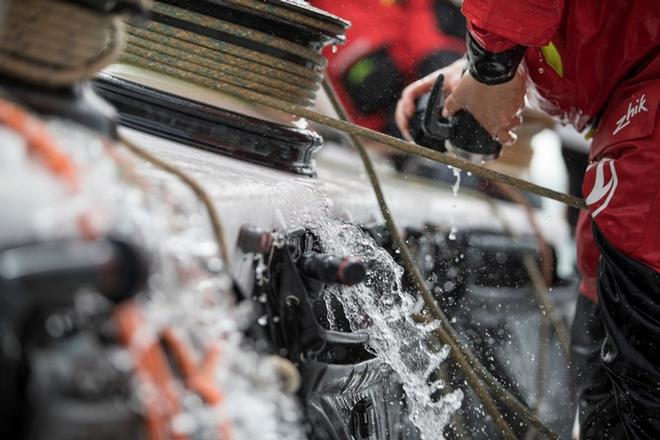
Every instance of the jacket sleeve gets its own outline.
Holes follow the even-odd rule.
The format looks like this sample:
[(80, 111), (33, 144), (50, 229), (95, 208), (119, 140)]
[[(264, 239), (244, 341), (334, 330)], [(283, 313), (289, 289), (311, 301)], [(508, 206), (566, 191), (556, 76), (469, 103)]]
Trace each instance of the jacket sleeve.
[(468, 21), (468, 27), (475, 40), (485, 49), (492, 52), (498, 52), (509, 49), (515, 45), (532, 46), (543, 46), (547, 44), (555, 33), (561, 21), (564, 7), (564, 0), (464, 0), (462, 11)]

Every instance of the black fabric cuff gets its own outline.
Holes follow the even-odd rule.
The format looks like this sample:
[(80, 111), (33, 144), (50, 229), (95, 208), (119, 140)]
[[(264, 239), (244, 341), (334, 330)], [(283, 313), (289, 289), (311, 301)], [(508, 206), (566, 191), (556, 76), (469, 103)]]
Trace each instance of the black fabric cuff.
[(526, 50), (526, 46), (517, 45), (505, 51), (496, 53), (490, 52), (480, 46), (468, 31), (467, 38), (467, 49), (468, 63), (470, 74), (479, 82), (489, 85), (494, 85), (507, 82), (513, 78)]

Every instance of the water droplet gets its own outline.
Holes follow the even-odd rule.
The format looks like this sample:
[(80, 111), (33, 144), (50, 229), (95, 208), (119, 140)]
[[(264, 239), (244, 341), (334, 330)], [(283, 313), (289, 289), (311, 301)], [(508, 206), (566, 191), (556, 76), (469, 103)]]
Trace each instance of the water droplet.
[(268, 322), (268, 319), (267, 315), (263, 315), (257, 319), (258, 324), (262, 326), (266, 326)]
[(452, 190), (454, 197), (457, 197), (458, 193), (460, 189), (461, 177), (461, 170), (458, 168), (453, 167), (449, 166), (449, 167), (452, 171), (454, 176), (456, 179), (455, 183), (452, 186)]
[(50, 336), (57, 338), (61, 337), (65, 332), (65, 326), (62, 319), (57, 315), (51, 315), (46, 321), (45, 327)]
[(539, 75), (540, 74), (543, 74), (544, 72), (544, 70), (541, 66), (538, 70)]

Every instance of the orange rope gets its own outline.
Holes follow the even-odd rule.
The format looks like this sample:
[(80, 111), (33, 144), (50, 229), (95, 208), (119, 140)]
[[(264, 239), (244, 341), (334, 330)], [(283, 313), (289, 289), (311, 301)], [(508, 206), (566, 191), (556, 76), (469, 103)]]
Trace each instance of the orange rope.
[[(136, 341), (136, 336), (144, 323), (136, 304), (131, 302), (119, 305), (115, 313), (115, 318), (119, 328), (120, 340), (129, 350), (136, 360), (136, 373), (140, 380), (151, 386), (150, 392), (155, 392), (142, 400), (145, 406), (145, 421), (149, 440), (185, 440), (187, 436), (171, 432), (174, 417), (180, 412), (180, 397), (175, 386), (175, 380), (162, 347), (158, 340)], [(23, 138), (30, 154), (40, 162), (54, 175), (59, 178), (74, 192), (80, 191), (80, 178), (75, 164), (68, 155), (61, 151), (43, 123), (18, 106), (8, 101), (0, 99), (0, 124), (4, 124)], [(196, 365), (186, 347), (171, 329), (167, 329), (161, 334), (171, 348), (189, 389), (198, 394), (210, 405), (219, 405), (225, 398), (216, 385), (214, 375), (220, 356), (220, 349), (218, 345), (212, 346), (200, 364)], [(93, 238), (97, 236), (90, 216), (83, 214), (78, 219), (78, 225), (84, 237)], [(223, 440), (232, 440), (230, 425), (223, 420), (219, 428), (219, 434)]]
[(172, 419), (179, 413), (179, 397), (174, 385), (174, 379), (168, 366), (167, 360), (158, 341), (154, 339), (147, 341), (136, 340), (136, 336), (144, 323), (135, 302), (123, 303), (116, 309), (115, 318), (119, 328), (120, 340), (131, 352), (136, 362), (136, 375), (145, 383), (152, 385), (155, 395), (150, 395), (142, 399), (145, 406), (145, 419), (149, 440), (168, 440), (172, 438), (179, 440), (185, 440), (187, 436), (171, 434)]
[[(62, 180), (74, 192), (78, 192), (80, 188), (79, 174), (74, 162), (65, 153), (61, 151), (43, 123), (18, 106), (8, 101), (0, 99), (0, 123), (5, 125), (23, 137), (30, 154), (42, 163), (49, 171)], [(91, 239), (98, 237), (98, 233), (89, 215), (83, 214), (78, 219), (78, 226), (84, 238)]]
[[(166, 328), (161, 333), (162, 340), (166, 343), (183, 375), (189, 389), (195, 392), (209, 405), (216, 406), (224, 401), (224, 397), (215, 380), (215, 372), (220, 358), (221, 350), (218, 344), (212, 345), (199, 365), (195, 365), (193, 357), (188, 348), (172, 328)], [(224, 440), (231, 440), (233, 437), (230, 424), (225, 420), (220, 423), (219, 430), (220, 438)]]
[(65, 181), (73, 190), (77, 190), (79, 183), (77, 171), (73, 162), (63, 153), (59, 149), (51, 137), (43, 123), (30, 115), (25, 111), (19, 107), (5, 100), (0, 100), (0, 122), (7, 126), (22, 136), (25, 140), (29, 151), (41, 161), (46, 168)]

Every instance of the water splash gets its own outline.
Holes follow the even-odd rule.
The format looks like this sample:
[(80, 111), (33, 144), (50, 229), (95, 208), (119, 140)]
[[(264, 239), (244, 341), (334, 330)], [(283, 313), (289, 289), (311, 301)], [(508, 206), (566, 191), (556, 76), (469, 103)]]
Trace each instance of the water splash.
[(456, 178), (455, 182), (452, 186), (452, 190), (454, 197), (457, 197), (460, 189), (461, 179), (461, 170), (462, 169), (450, 166), (449, 167), (452, 171), (455, 178)]
[(453, 414), (461, 405), (463, 394), (461, 390), (450, 391), (439, 398), (432, 399), (431, 395), (444, 388), (443, 381), (428, 381), (429, 377), (449, 355), (447, 346), (436, 351), (427, 341), (428, 336), (436, 328), (436, 324), (418, 325), (411, 316), (417, 308), (415, 299), (402, 290), (401, 281), (403, 270), (384, 249), (377, 246), (375, 242), (356, 226), (335, 222), (328, 222), (313, 228), (323, 243), (327, 252), (356, 256), (369, 262), (369, 273), (364, 283), (354, 286), (330, 286), (327, 293), (334, 295), (342, 305), (352, 328), (367, 331), (370, 337), (368, 348), (395, 371), (403, 384), (407, 396), (410, 418), (424, 439), (443, 439), (443, 431)]
[[(455, 167), (449, 166), (453, 173), (456, 179), (452, 187), (453, 196), (456, 198), (458, 195), (460, 189), (461, 179), (461, 169)], [(447, 238), (452, 241), (456, 240), (456, 235), (458, 231), (455, 222), (455, 213), (453, 209), (450, 221), (451, 223), (450, 232)], [(456, 207), (456, 204), (452, 204), (452, 208)]]

